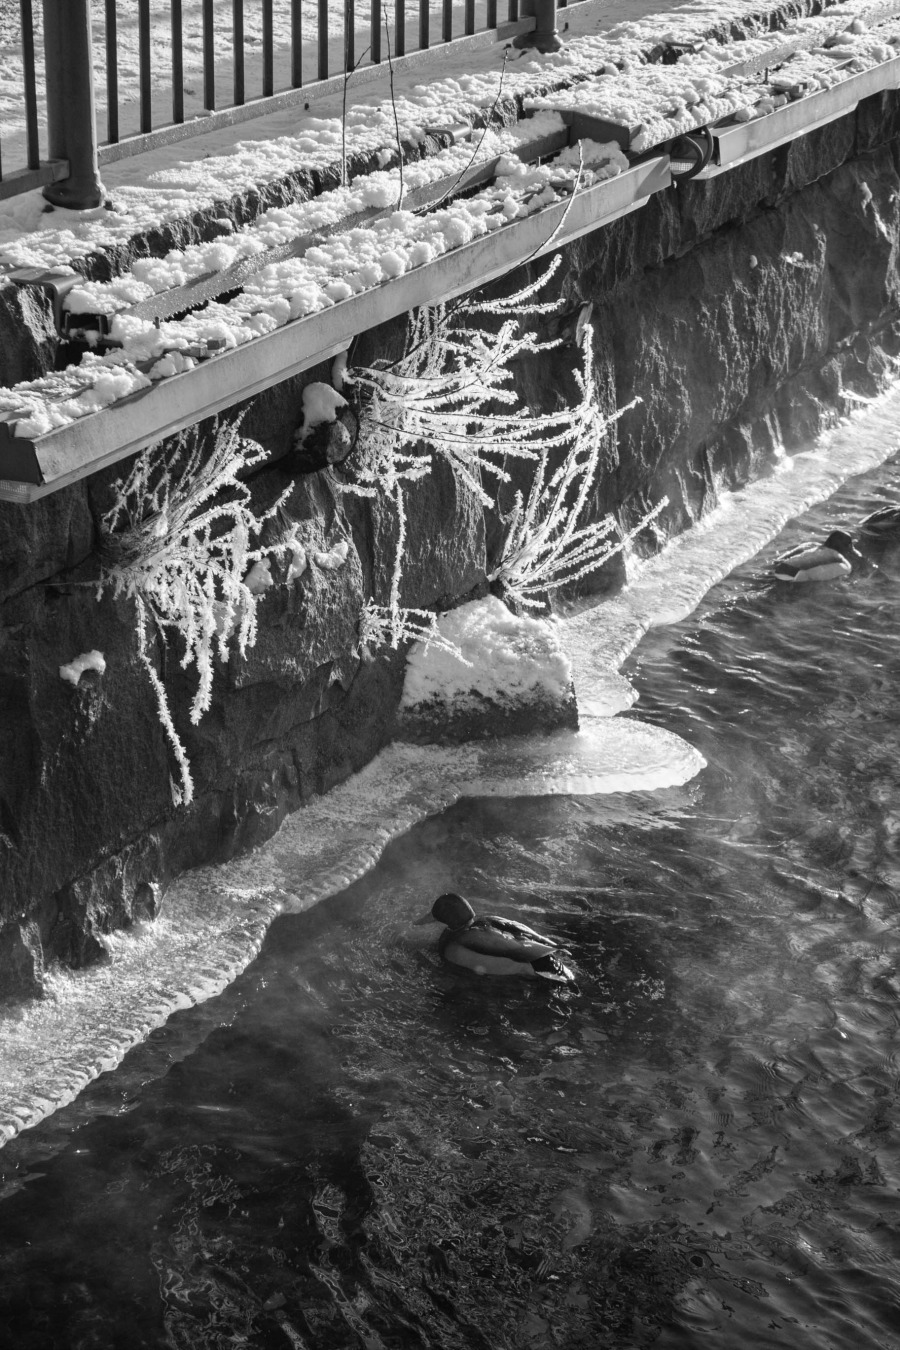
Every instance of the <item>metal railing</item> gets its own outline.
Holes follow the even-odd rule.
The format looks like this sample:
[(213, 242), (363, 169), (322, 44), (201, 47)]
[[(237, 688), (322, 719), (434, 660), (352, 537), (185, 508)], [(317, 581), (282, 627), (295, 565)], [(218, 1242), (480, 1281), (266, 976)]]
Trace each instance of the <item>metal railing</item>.
[[(386, 63), (421, 66), (437, 63), (451, 41), (457, 51), (512, 38), (546, 50), (557, 46), (555, 10), (569, 0), (41, 0), (19, 0), (20, 29), (17, 44), (0, 32), (1, 53), (10, 75), (21, 65), (22, 115), (0, 117), (0, 199), (40, 185), (51, 202), (72, 207), (97, 206), (102, 195), (98, 166), (119, 158), (286, 107), (300, 105), (344, 87), (349, 72), (354, 88), (377, 77)], [(18, 166), (8, 173), (5, 162), (18, 158)]]

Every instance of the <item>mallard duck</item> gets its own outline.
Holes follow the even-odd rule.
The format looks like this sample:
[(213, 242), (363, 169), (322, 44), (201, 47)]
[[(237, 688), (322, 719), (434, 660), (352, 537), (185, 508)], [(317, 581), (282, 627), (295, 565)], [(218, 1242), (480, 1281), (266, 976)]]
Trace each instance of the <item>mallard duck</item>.
[(882, 507), (860, 521), (860, 532), (871, 540), (881, 542), (893, 537), (900, 539), (900, 505)]
[(517, 921), (494, 915), (478, 916), (465, 898), (455, 893), (444, 893), (437, 898), (428, 916), (419, 922), (435, 921), (446, 925), (438, 944), (439, 954), (449, 963), (467, 968), (477, 973), (542, 979), (560, 983), (574, 983), (574, 975), (558, 956), (561, 946), (558, 942)]
[(772, 571), (777, 580), (796, 583), (830, 580), (847, 576), (853, 571), (855, 565), (862, 565), (865, 561), (856, 548), (850, 535), (844, 530), (836, 530), (831, 532), (823, 544), (808, 542), (797, 546), (774, 561)]

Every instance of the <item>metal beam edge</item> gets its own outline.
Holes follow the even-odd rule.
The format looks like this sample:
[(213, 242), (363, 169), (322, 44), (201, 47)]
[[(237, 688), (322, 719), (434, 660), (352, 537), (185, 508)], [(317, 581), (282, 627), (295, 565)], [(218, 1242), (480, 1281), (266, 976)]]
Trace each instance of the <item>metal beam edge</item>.
[(647, 160), (618, 175), (450, 252), (381, 285), (205, 361), (191, 371), (166, 378), (125, 399), (31, 442), (44, 481), (23, 495), (0, 486), (0, 501), (32, 501), (128, 456), (193, 423), (255, 395), (343, 350), (355, 335), (424, 304), (439, 304), (471, 291), (537, 257), (643, 206), (651, 195), (671, 185), (667, 155)]
[(725, 127), (711, 127), (716, 144), (714, 155), (715, 161), (696, 176), (701, 179), (717, 177), (721, 173), (764, 154), (853, 112), (861, 100), (878, 93), (900, 88), (900, 55), (870, 69), (851, 76), (830, 88), (807, 95), (759, 118)]

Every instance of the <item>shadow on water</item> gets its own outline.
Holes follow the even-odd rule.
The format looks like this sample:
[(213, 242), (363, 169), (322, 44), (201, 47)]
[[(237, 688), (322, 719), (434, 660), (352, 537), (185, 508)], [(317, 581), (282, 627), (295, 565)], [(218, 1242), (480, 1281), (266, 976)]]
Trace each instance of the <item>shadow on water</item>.
[[(220, 998), (178, 1015), (74, 1103), (0, 1152), (0, 1325), (15, 1350), (267, 1347), (383, 1350), (636, 1350), (641, 1347), (893, 1347), (900, 1283), (897, 1013), (900, 1009), (900, 638), (897, 625), (900, 552), (884, 548), (874, 575), (790, 594), (761, 582), (759, 561), (728, 578), (687, 622), (650, 634), (630, 664), (642, 698), (635, 715), (679, 732), (702, 750), (711, 767), (688, 788), (626, 796), (467, 801), (411, 830), (364, 880), (311, 911), (277, 920), (256, 963)], [(452, 887), (559, 935), (573, 950), (578, 990), (473, 978), (437, 962), (434, 931), (412, 926), (438, 892)], [(862, 516), (898, 478), (896, 463), (811, 514), (805, 526), (817, 532), (840, 511)]]

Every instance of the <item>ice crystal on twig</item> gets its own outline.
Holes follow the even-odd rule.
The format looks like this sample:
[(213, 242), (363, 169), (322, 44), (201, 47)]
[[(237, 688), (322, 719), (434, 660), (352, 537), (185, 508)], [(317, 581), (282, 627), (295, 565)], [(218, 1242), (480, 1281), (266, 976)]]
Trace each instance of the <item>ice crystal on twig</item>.
[[(411, 318), (404, 355), (397, 362), (347, 370), (343, 380), (357, 388), (361, 409), (360, 448), (356, 490), (400, 480), (411, 481), (429, 472), (434, 456), (444, 457), (487, 507), (494, 501), (484, 485), (483, 474), (508, 481), (502, 458), (508, 455), (536, 459), (546, 450), (565, 441), (568, 410), (542, 414), (523, 409), (513, 384), (513, 361), (525, 355), (538, 355), (560, 344), (559, 339), (543, 340), (521, 323), (522, 316), (556, 309), (557, 302), (531, 303), (534, 293), (547, 283), (559, 264), (556, 258), (536, 280), (512, 296), (490, 302), (473, 301), (419, 309)], [(494, 331), (477, 317), (488, 312), (503, 318), (499, 331)]]
[(426, 649), (430, 644), (452, 655), (466, 666), (471, 665), (457, 645), (442, 635), (438, 626), (438, 616), (431, 611), (378, 605), (370, 598), (360, 613), (358, 653), (364, 660), (372, 660), (378, 649), (386, 647), (396, 650), (402, 642), (419, 640), (425, 643)]
[(164, 685), (151, 656), (150, 646), (154, 631), (164, 642), (177, 634), (183, 645), (182, 668), (195, 667), (199, 681), (189, 714), (195, 725), (210, 706), (215, 657), (225, 661), (234, 649), (243, 657), (256, 640), (259, 586), (249, 583), (253, 567), (268, 555), (296, 546), (293, 540), (261, 550), (256, 544), (264, 523), (275, 514), (290, 489), (270, 508), (258, 516), (254, 510), (249, 489), (239, 476), (264, 458), (262, 447), (239, 434), (240, 418), (217, 426), (211, 453), (194, 428), (178, 436), (173, 452), (151, 447), (138, 457), (128, 476), (117, 484), (115, 503), (103, 518), (107, 560), (99, 586), (135, 601), (139, 656), (156, 695), (159, 715), (179, 768), (181, 784), (174, 794), (177, 801), (192, 801), (193, 784), (186, 752), (174, 724)]
[[(352, 480), (339, 482), (341, 490), (363, 496), (385, 496), (393, 505), (398, 520), (395, 558), (385, 616), (387, 639), (395, 648), (401, 634), (418, 637), (411, 611), (401, 607), (401, 587), (407, 528), (405, 487), (428, 474), (439, 456), (487, 507), (494, 506), (494, 498), (484, 485), (485, 475), (508, 482), (503, 460), (509, 455), (539, 460), (549, 448), (564, 443), (568, 435), (569, 410), (540, 415), (524, 409), (514, 388), (512, 362), (520, 356), (540, 354), (558, 345), (558, 339), (543, 341), (521, 323), (524, 316), (556, 310), (558, 302), (538, 302), (533, 298), (558, 269), (557, 257), (537, 278), (511, 295), (487, 302), (472, 296), (449, 305), (420, 309), (411, 316), (404, 354), (398, 361), (343, 371), (343, 383), (357, 387), (360, 406), (360, 433)], [(485, 313), (501, 318), (498, 332), (483, 320)]]
[(500, 560), (488, 580), (499, 584), (504, 596), (522, 608), (541, 608), (548, 593), (582, 579), (620, 551), (659, 514), (668, 501), (664, 498), (631, 530), (624, 533), (610, 514), (599, 520), (584, 519), (589, 495), (596, 481), (604, 439), (611, 424), (637, 403), (637, 399), (608, 418), (599, 411), (593, 369), (591, 326), (586, 323), (581, 338), (582, 368), (573, 372), (581, 394), (577, 403), (568, 410), (569, 423), (566, 439), (566, 456), (554, 471), (548, 454), (542, 456), (536, 469), (527, 499), (517, 492), (511, 512), (504, 517), (507, 532)]

